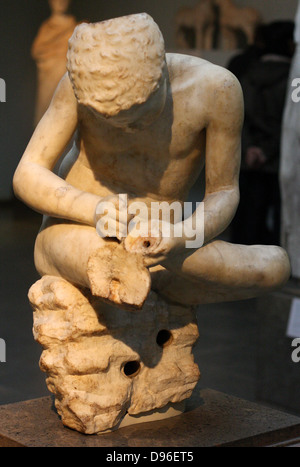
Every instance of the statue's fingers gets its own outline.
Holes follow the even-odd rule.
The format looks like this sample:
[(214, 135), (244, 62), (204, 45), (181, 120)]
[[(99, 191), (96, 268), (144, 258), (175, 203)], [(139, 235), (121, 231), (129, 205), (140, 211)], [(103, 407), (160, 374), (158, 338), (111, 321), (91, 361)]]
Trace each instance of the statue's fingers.
[(121, 241), (124, 237), (125, 239), (127, 235), (127, 224), (123, 224), (119, 222), (116, 222), (115, 219), (107, 219), (102, 218), (97, 222), (96, 226), (96, 230), (99, 236), (103, 238), (116, 238)]

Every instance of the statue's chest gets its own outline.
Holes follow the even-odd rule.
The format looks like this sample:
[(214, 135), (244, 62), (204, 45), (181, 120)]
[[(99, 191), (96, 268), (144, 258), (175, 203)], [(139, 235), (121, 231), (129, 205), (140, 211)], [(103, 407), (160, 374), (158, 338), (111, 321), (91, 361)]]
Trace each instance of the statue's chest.
[(166, 171), (167, 171), (172, 159), (172, 156), (167, 147), (163, 148), (161, 144), (157, 144), (154, 142), (145, 145), (141, 144), (122, 145), (122, 144), (115, 146), (110, 144), (102, 148), (97, 158), (94, 159), (93, 164), (94, 169), (100, 178), (104, 177), (109, 180), (122, 183), (134, 188), (143, 188), (151, 189), (152, 185), (156, 185)]
[(105, 179), (111, 182), (128, 186), (139, 190), (146, 189), (156, 193), (162, 183), (166, 184), (166, 179), (175, 179), (179, 182), (178, 177), (179, 173), (185, 179), (190, 174), (193, 163), (191, 160), (197, 158), (199, 142), (199, 132), (182, 117), (182, 121), (176, 120), (168, 114), (143, 131), (129, 133), (109, 126), (105, 127), (95, 125), (88, 128), (83, 142), (86, 157), (97, 179), (101, 180)]

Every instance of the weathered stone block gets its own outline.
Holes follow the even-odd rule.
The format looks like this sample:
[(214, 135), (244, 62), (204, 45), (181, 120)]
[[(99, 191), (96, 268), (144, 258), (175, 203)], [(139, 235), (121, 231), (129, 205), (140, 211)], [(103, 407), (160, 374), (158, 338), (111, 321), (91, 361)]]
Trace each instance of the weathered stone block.
[(122, 310), (107, 304), (92, 295), (88, 289), (79, 289), (62, 279), (49, 276), (45, 276), (30, 288), (29, 298), (34, 310), (34, 337), (44, 348), (40, 361), (40, 368), (48, 374), (47, 381), (48, 388), (55, 396), (55, 404), (64, 424), (81, 432), (91, 434), (115, 429), (124, 421), (124, 417), (146, 414), (180, 402), (190, 397), (200, 375), (192, 354), (192, 348), (198, 337), (198, 328), (193, 310), (189, 307), (178, 306), (168, 304), (155, 293), (151, 292), (141, 312), (133, 312)]

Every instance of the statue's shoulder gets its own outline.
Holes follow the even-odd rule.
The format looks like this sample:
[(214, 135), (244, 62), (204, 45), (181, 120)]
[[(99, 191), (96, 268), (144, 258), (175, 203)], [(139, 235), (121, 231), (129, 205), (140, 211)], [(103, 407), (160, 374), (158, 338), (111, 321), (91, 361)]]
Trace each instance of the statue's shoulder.
[(239, 86), (239, 83), (237, 79), (230, 71), (223, 67), (212, 63), (204, 59), (195, 56), (176, 53), (171, 53), (166, 55), (166, 59), (169, 71), (170, 80), (179, 80), (187, 82), (196, 88), (200, 85), (202, 89), (210, 90), (222, 87)]
[[(241, 119), (243, 114), (243, 93), (238, 79), (228, 70), (198, 57), (178, 54), (170, 54), (167, 58), (167, 62), (169, 73), (173, 99), (177, 104), (177, 108), (183, 108), (194, 116), (195, 121), (203, 122), (203, 118), (207, 123), (219, 113), (221, 115), (230, 106), (236, 118)], [(214, 112), (218, 108), (218, 113)]]
[(67, 72), (61, 79), (55, 91), (51, 102), (49, 108), (60, 113), (61, 111), (75, 113), (77, 114), (78, 107), (78, 103), (74, 92), (73, 87)]
[(61, 79), (58, 85), (55, 93), (59, 95), (60, 99), (62, 96), (66, 101), (69, 100), (76, 102), (75, 94), (74, 91), (68, 72), (66, 72)]

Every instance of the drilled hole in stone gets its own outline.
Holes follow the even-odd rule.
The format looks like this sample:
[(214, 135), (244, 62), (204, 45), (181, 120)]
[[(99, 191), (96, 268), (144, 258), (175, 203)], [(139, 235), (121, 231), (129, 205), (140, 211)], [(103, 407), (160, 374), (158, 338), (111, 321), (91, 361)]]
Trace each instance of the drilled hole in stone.
[(140, 369), (140, 363), (137, 361), (128, 361), (124, 366), (124, 370), (123, 368), (124, 374), (128, 377), (132, 378), (134, 377), (139, 373)]
[(165, 347), (168, 345), (170, 345), (173, 339), (173, 337), (170, 331), (166, 330), (160, 330), (158, 334), (156, 340), (157, 344), (161, 347)]
[(150, 241), (144, 241), (143, 245), (144, 245), (145, 248), (149, 248), (151, 244)]

